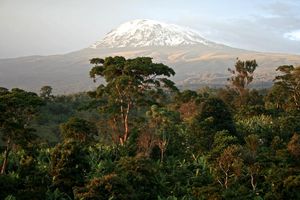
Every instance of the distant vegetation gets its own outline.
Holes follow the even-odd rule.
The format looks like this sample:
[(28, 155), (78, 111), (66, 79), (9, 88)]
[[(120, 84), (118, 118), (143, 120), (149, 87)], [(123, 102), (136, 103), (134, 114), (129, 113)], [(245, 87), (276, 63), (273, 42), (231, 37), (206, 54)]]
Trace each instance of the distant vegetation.
[(169, 78), (176, 73), (170, 67), (160, 63), (153, 63), (151, 58), (143, 57), (132, 59), (116, 56), (103, 59), (97, 58), (91, 59), (92, 68), (89, 76), (94, 79), (104, 78), (106, 82), (91, 92), (57, 96), (53, 95), (51, 86), (42, 87), (39, 95), (19, 89), (0, 88), (0, 131), (1, 135), (0, 178), (0, 199), (56, 200), (63, 199), (93, 200), (100, 199), (156, 199), (160, 200), (193, 199), (300, 199), (300, 67), (288, 66), (280, 66), (276, 69), (280, 74), (276, 77), (272, 88), (259, 90), (250, 88), (258, 64), (253, 60), (243, 61), (238, 59), (235, 65), (229, 71), (231, 76), (226, 87), (218, 89), (204, 87), (197, 90), (179, 90)]

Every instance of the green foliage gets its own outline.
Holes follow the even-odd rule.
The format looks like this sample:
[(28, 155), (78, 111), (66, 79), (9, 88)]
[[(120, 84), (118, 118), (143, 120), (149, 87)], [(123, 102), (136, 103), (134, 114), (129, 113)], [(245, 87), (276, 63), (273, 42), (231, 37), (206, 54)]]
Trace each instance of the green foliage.
[(234, 135), (236, 134), (235, 125), (233, 121), (231, 113), (225, 103), (221, 99), (217, 98), (210, 98), (205, 101), (201, 103), (199, 111), (190, 124), (189, 130), (190, 134), (194, 135), (193, 139), (200, 143), (199, 148), (205, 151), (211, 150), (214, 141), (214, 137), (216, 132), (225, 130), (229, 132), (230, 134)]
[(198, 100), (199, 96), (197, 93), (197, 92), (190, 90), (185, 90), (183, 91), (178, 93), (175, 97), (175, 101), (178, 103), (186, 103), (190, 101), (197, 100)]
[[(176, 141), (181, 139), (178, 133), (178, 125), (180, 122), (179, 112), (171, 111), (165, 108), (160, 108), (154, 104), (150, 109), (150, 110), (146, 112), (147, 122), (146, 130), (144, 130), (144, 133), (150, 134), (149, 139), (153, 141), (153, 145), (159, 148), (160, 152), (160, 159), (162, 163), (166, 152), (173, 155), (181, 151), (177, 149), (182, 145)], [(145, 135), (141, 135), (140, 140), (141, 147), (145, 141)], [(149, 144), (150, 140), (148, 143)]]
[(288, 101), (289, 92), (280, 84), (274, 84), (268, 93), (266, 97), (265, 96), (266, 103), (268, 106), (269, 107), (274, 108), (278, 110), (282, 110), (287, 105)]
[(173, 82), (165, 77), (169, 77), (175, 75), (174, 70), (163, 64), (159, 63), (153, 63), (152, 58), (146, 57), (140, 57), (133, 59), (126, 59), (123, 57), (118, 56), (114, 57), (108, 57), (104, 59), (94, 58), (90, 62), (95, 65), (90, 72), (90, 77), (96, 80), (97, 77), (103, 77), (107, 83), (106, 85), (101, 84), (96, 91), (88, 93), (93, 97), (100, 99), (100, 110), (106, 114), (111, 122), (112, 131), (115, 132), (115, 140), (123, 144), (126, 142), (132, 129), (132, 118), (135, 118), (133, 114), (139, 106), (152, 104), (156, 103), (155, 98), (151, 98), (150, 94), (155, 95), (163, 93), (163, 90), (177, 90)]
[(82, 142), (90, 142), (94, 140), (94, 138), (97, 134), (97, 129), (95, 125), (88, 121), (82, 119), (76, 118), (70, 118), (68, 122), (65, 123), (60, 125), (62, 135), (64, 139), (73, 139)]
[(200, 109), (199, 114), (200, 115), (196, 116), (197, 121), (201, 122), (202, 121), (211, 118), (212, 122), (211, 127), (208, 127), (211, 129), (215, 131), (219, 131), (226, 130), (233, 134), (235, 134), (235, 126), (233, 122), (232, 116), (228, 108), (224, 102), (221, 99), (217, 98), (209, 98), (208, 100), (204, 101), (201, 105)]
[(127, 181), (126, 179), (115, 174), (109, 174), (99, 178), (94, 178), (91, 180), (89, 182), (84, 188), (79, 188), (75, 189), (75, 199), (85, 200), (104, 199), (118, 199), (122, 200), (133, 199), (138, 199), (137, 196), (132, 187)]
[(7, 175), (1, 175), (0, 178), (0, 186), (1, 190), (0, 195), (0, 199), (4, 199), (9, 197), (13, 198), (12, 195), (17, 193), (18, 184), (19, 185), (17, 177), (13, 176), (9, 174)]
[(95, 200), (100, 199), (162, 199), (166, 200), (227, 199), (300, 199), (300, 194), (300, 114), (297, 106), (299, 74), (298, 69), (292, 66), (282, 66), (277, 69), (283, 73), (276, 78), (273, 88), (262, 90), (249, 89), (248, 85), (253, 81), (253, 73), (257, 66), (256, 61), (237, 61), (231, 81), (232, 88), (213, 89), (208, 87), (201, 88), (196, 92), (189, 90), (174, 93), (174, 83), (165, 77), (174, 76), (174, 71), (165, 65), (152, 62), (151, 58), (126, 59), (122, 57), (109, 57), (105, 59), (93, 58), (90, 63), (96, 66), (89, 72), (92, 78), (104, 78), (106, 83), (93, 92), (89, 92), (90, 97), (85, 93), (57, 96), (52, 95), (50, 85), (42, 88), (40, 97), (33, 93), (18, 89), (9, 90), (0, 86), (0, 130), (2, 141), (0, 149), (1, 172), (0, 177), (0, 199), (40, 200), (77, 199)]
[(222, 153), (225, 148), (231, 145), (239, 143), (237, 137), (230, 135), (228, 131), (223, 131), (225, 130), (217, 132), (216, 133), (214, 137), (212, 148), (210, 152), (211, 159), (214, 159)]
[(100, 117), (99, 114), (95, 108), (91, 108), (87, 110), (85, 108), (92, 104), (92, 99), (85, 93), (81, 93), (77, 94), (58, 96), (54, 96), (51, 101), (47, 101), (46, 105), (39, 108), (37, 117), (33, 120), (32, 126), (37, 130), (36, 133), (42, 138), (49, 141), (50, 143), (55, 145), (60, 139), (61, 134), (60, 133), (60, 124), (65, 122), (69, 119), (73, 117), (83, 119), (95, 123), (99, 120)]
[(49, 200), (71, 200), (72, 198), (65, 193), (64, 192), (60, 192), (59, 189), (56, 189), (53, 191), (48, 190), (46, 193), (46, 198), (44, 199)]
[(40, 90), (40, 97), (44, 99), (45, 100), (51, 100), (53, 98), (52, 91), (52, 87), (50, 86), (43, 86)]
[(13, 147), (16, 145), (28, 150), (32, 147), (32, 142), (36, 139), (36, 135), (33, 133), (34, 129), (28, 125), (36, 114), (37, 108), (45, 103), (34, 93), (15, 88), (10, 91), (3, 89), (0, 96), (0, 107), (1, 111), (0, 126), (1, 139), (6, 143), (4, 154), (4, 159), (1, 166), (1, 174), (5, 174), (9, 156), (9, 154)]
[(270, 142), (272, 137), (273, 136), (274, 136), (275, 129), (274, 125), (274, 121), (271, 116), (265, 115), (257, 115), (259, 116), (254, 116), (250, 118), (246, 119), (242, 119), (237, 121), (236, 125), (237, 129), (238, 132), (241, 137), (245, 137), (251, 134), (256, 134), (260, 136), (264, 141), (265, 142)]
[(34, 93), (15, 88), (10, 91), (6, 90), (6, 92), (2, 92), (0, 96), (0, 103), (2, 111), (1, 113), (0, 128), (1, 136), (3, 141), (8, 141), (12, 144), (18, 144), (23, 145), (34, 138), (33, 131), (30, 127), (27, 127), (32, 119), (36, 113), (38, 107), (43, 105), (43, 101)]
[(293, 107), (299, 110), (300, 108), (300, 67), (295, 67), (291, 65), (282, 65), (284, 66), (279, 66), (277, 69), (277, 71), (279, 71), (284, 75), (276, 76), (275, 81), (275, 85), (279, 85), (279, 87), (282, 87), (288, 95), (289, 101), (292, 103), (291, 108), (293, 108)]
[(16, 200), (16, 198), (12, 195), (10, 195), (8, 196), (3, 200)]
[(299, 135), (295, 133), (289, 142), (287, 148), (288, 146), (288, 150), (293, 157), (297, 160), (300, 160), (300, 137)]
[(118, 160), (117, 165), (116, 172), (127, 180), (129, 184), (134, 190), (136, 194), (137, 199), (152, 199), (157, 198), (157, 195), (161, 193), (164, 188), (157, 179), (158, 167), (156, 163), (153, 163), (150, 159), (125, 157)]
[(84, 177), (85, 177), (89, 168), (88, 155), (87, 151), (82, 144), (76, 141), (72, 140), (65, 140), (62, 144), (58, 144), (54, 149), (51, 155), (51, 166), (50, 173), (52, 177), (52, 183), (54, 188), (58, 188), (60, 191), (64, 191), (67, 194), (72, 197), (73, 195), (73, 186), (79, 186), (83, 185), (84, 181)]
[(253, 74), (258, 65), (257, 66), (256, 60), (252, 60), (242, 61), (237, 58), (237, 60), (235, 64), (235, 68), (234, 70), (230, 69), (227, 69), (234, 75), (228, 80), (230, 81), (232, 86), (240, 93), (241, 93), (245, 90), (246, 86), (250, 84), (253, 80)]
[(232, 77), (228, 79), (229, 83), (230, 83), (229, 87), (233, 89), (234, 91), (238, 93), (239, 98), (235, 100), (235, 107), (239, 107), (247, 104), (247, 102), (252, 95), (248, 93), (250, 92), (249, 91), (247, 87), (253, 80), (254, 74), (254, 72), (258, 65), (255, 60), (250, 60), (242, 61), (237, 58), (237, 60), (235, 64), (235, 69), (228, 69), (229, 71), (232, 75)]

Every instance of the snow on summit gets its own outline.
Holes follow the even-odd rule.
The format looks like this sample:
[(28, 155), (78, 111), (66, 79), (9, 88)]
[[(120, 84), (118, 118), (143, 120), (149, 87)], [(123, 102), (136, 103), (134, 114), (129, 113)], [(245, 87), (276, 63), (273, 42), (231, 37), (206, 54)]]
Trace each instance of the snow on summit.
[(211, 46), (216, 44), (209, 41), (201, 37), (201, 36), (198, 32), (191, 29), (172, 24), (169, 24), (152, 20), (134, 20), (122, 24), (118, 27), (107, 34), (103, 39), (98, 41), (91, 46), (91, 48), (97, 48), (106, 47), (110, 48), (131, 47), (159, 46), (173, 46), (186, 45), (201, 44), (207, 46)]

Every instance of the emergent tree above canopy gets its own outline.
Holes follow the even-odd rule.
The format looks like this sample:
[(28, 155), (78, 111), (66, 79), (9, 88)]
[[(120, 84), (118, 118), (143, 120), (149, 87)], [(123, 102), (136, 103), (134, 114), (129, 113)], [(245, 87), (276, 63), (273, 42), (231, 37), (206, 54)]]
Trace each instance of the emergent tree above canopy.
[(155, 94), (155, 95), (164, 93), (166, 90), (177, 91), (175, 84), (171, 80), (165, 77), (175, 76), (174, 70), (164, 64), (152, 62), (152, 58), (146, 57), (139, 57), (132, 59), (126, 59), (123, 57), (118, 56), (114, 57), (108, 57), (104, 59), (98, 58), (94, 58), (90, 60), (90, 63), (95, 65), (90, 72), (90, 76), (95, 81), (97, 77), (103, 77), (107, 83), (99, 86), (96, 91), (89, 94), (92, 96), (100, 99), (104, 102), (99, 108), (109, 114), (110, 120), (112, 120), (111, 127), (116, 134), (114, 140), (118, 140), (122, 144), (127, 140), (130, 133), (130, 116), (133, 110), (135, 110), (138, 106), (155, 104), (155, 98), (151, 98), (150, 94)]

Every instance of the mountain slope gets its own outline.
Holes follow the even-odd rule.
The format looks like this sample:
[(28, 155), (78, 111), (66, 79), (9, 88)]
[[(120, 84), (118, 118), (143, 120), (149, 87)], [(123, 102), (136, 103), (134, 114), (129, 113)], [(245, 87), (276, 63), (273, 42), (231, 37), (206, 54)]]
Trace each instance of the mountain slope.
[[(36, 56), (8, 59), (0, 59), (0, 86), (9, 88), (18, 87), (38, 92), (43, 85), (51, 85), (56, 93), (67, 93), (90, 90), (96, 87), (97, 83), (95, 84), (89, 77), (89, 71), (92, 67), (89, 63), (89, 59), (96, 57), (101, 57), (121, 55), (130, 58), (141, 56), (148, 56), (153, 57), (155, 62), (161, 62), (166, 64), (175, 69), (176, 74), (173, 80), (179, 85), (185, 87), (204, 85), (217, 86), (226, 84), (227, 77), (230, 75), (227, 69), (234, 66), (237, 56), (241, 59), (256, 59), (259, 65), (258, 69), (255, 73), (255, 84), (260, 87), (269, 86), (274, 78), (276, 67), (283, 64), (300, 65), (300, 56), (296, 55), (263, 53), (233, 48), (206, 40), (198, 34), (186, 36), (184, 32), (190, 30), (186, 28), (171, 28), (177, 25), (166, 25), (162, 22), (161, 28), (157, 26), (157, 22), (143, 22), (141, 26), (137, 22), (131, 26), (120, 27), (109, 33), (101, 40), (88, 48), (62, 55), (42, 56)], [(164, 32), (173, 32), (173, 35), (168, 35)], [(172, 38), (164, 42), (164, 37)], [(153, 30), (157, 35), (153, 36)]]

